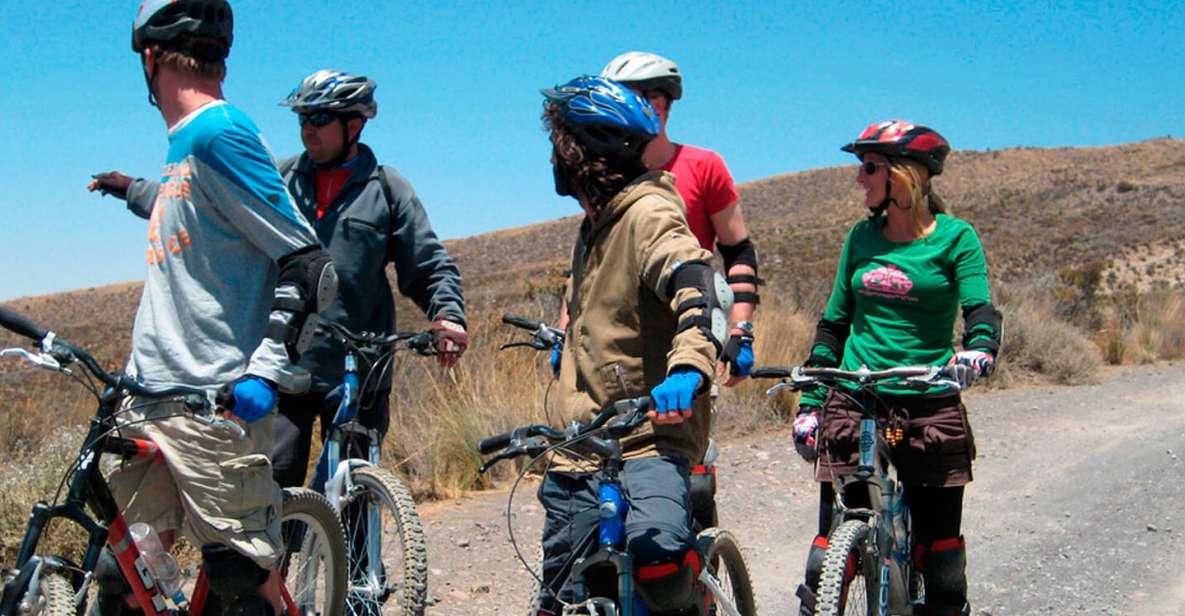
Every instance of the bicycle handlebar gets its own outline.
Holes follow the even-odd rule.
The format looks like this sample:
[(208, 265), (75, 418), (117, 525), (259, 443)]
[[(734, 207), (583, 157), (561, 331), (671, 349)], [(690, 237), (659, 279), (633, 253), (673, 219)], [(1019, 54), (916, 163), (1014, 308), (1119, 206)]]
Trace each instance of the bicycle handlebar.
[(532, 340), (525, 342), (514, 342), (502, 345), (502, 349), (518, 346), (529, 346), (538, 350), (546, 350), (558, 343), (562, 344), (566, 338), (564, 332), (542, 322), (511, 314), (504, 314), (501, 322), (532, 332)]
[(790, 368), (778, 367), (759, 367), (752, 370), (749, 376), (756, 378), (788, 379), (771, 389), (770, 394), (781, 386), (797, 390), (817, 385), (837, 384), (841, 382), (849, 382), (865, 387), (893, 380), (900, 381), (905, 385), (921, 388), (933, 385), (946, 385), (960, 390), (960, 387), (952, 366), (904, 366), (875, 371), (870, 370), (865, 367), (853, 371), (827, 367), (799, 367)]
[(49, 333), (48, 330), (34, 323), (22, 315), (0, 305), (0, 325), (9, 330), (17, 334), (31, 339), (40, 345)]
[(339, 324), (326, 321), (318, 324), (318, 332), (331, 335), (344, 342), (348, 342), (356, 347), (383, 347), (394, 346), (396, 343), (406, 341), (407, 348), (421, 354), (426, 355), (435, 354), (435, 341), (432, 332), (397, 332), (387, 335), (365, 332), (358, 334)]
[(477, 443), (478, 451), (485, 456), (503, 448), (504, 451), (486, 464), (485, 469), (497, 461), (529, 453), (527, 440), (536, 437), (541, 437), (553, 443), (568, 441), (582, 437), (601, 428), (611, 420), (620, 416), (631, 417), (621, 424), (624, 429), (631, 430), (641, 424), (646, 416), (645, 412), (652, 407), (652, 400), (648, 395), (639, 398), (625, 399), (607, 405), (588, 423), (573, 422), (566, 430), (558, 430), (543, 424), (536, 424), (520, 427), (510, 431), (483, 439)]
[(202, 388), (180, 385), (163, 388), (149, 388), (121, 374), (117, 375), (107, 372), (89, 352), (63, 339), (12, 310), (0, 306), (0, 326), (36, 341), (44, 351), (38, 355), (23, 349), (5, 349), (1, 354), (6, 356), (17, 355), (38, 366), (62, 372), (68, 364), (79, 363), (98, 380), (108, 387), (142, 398), (159, 398), (180, 397), (194, 418), (212, 425), (227, 425), (241, 438), (245, 436), (243, 428), (233, 421), (218, 417), (210, 413), (215, 407), (212, 393)]

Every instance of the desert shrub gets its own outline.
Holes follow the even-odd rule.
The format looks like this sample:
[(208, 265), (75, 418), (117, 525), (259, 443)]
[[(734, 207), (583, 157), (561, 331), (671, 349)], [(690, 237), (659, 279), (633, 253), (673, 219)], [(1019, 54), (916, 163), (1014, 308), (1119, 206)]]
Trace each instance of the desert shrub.
[[(6, 487), (0, 491), (0, 568), (13, 566), (33, 503), (43, 500), (49, 502), (63, 477), (73, 462), (84, 437), (82, 427), (63, 429), (59, 426), (43, 434), (36, 448), (25, 449), (21, 454), (10, 453), (0, 468), (0, 484)], [(85, 532), (76, 526), (59, 520), (49, 526), (40, 546), (42, 552), (59, 553), (79, 559), (81, 547), (85, 545)]]
[(1004, 316), (1005, 335), (1000, 366), (1003, 380), (1015, 377), (1011, 373), (1017, 369), (1031, 371), (1048, 377), (1058, 383), (1067, 384), (1097, 383), (1103, 358), (1099, 348), (1080, 330), (1058, 316), (1055, 307), (1055, 300), (1048, 296), (1051, 281), (1039, 280), (1028, 284), (999, 286), (997, 299)]
[(1130, 289), (1107, 298), (1101, 304), (1099, 311), (1100, 326), (1094, 334), (1094, 341), (1101, 349), (1107, 362), (1113, 364), (1142, 364), (1185, 357), (1185, 289), (1158, 288), (1151, 291), (1141, 292)]

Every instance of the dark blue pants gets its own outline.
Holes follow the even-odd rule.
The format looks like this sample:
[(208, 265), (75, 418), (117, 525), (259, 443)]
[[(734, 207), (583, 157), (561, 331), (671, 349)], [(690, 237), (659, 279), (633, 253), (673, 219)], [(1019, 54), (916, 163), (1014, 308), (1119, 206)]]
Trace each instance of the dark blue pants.
[[(689, 464), (678, 458), (654, 457), (626, 461), (621, 473), (621, 482), (630, 507), (625, 526), (627, 550), (634, 556), (635, 567), (674, 562), (682, 562), (687, 552), (695, 546), (690, 515)], [(597, 548), (599, 482), (592, 473), (548, 472), (538, 490), (538, 499), (547, 511), (542, 539), (543, 551), (542, 576), (544, 583), (540, 598), (540, 608), (558, 613), (558, 604), (553, 592), (566, 601), (573, 601), (572, 590), (567, 581), (574, 560), (593, 551)]]

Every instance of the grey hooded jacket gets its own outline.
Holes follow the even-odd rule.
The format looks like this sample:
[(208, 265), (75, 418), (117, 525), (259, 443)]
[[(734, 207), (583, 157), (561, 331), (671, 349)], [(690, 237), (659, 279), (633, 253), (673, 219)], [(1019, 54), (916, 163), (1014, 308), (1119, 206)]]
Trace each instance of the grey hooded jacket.
[[(411, 184), (391, 167), (378, 165), (372, 150), (359, 143), (357, 167), (321, 219), (317, 219), (314, 181), (315, 165), (306, 153), (283, 161), (278, 167), (296, 205), (312, 225), (333, 259), (340, 279), (336, 302), (320, 316), (353, 330), (386, 333), (394, 332), (396, 308), (385, 270), (388, 263), (394, 264), (398, 288), (432, 320), (444, 318), (466, 325), (461, 276), (456, 264), (434, 232), (425, 211)], [(313, 372), (313, 391), (327, 391), (341, 382), (344, 347), (325, 337), (319, 337), (302, 357), (299, 364)], [(373, 384), (379, 388), (389, 388), (389, 382)]]

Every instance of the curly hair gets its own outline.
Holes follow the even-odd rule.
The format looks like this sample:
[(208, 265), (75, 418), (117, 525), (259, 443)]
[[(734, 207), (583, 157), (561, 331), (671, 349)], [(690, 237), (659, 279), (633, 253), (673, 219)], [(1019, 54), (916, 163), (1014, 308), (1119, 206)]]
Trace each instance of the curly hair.
[(635, 157), (620, 159), (597, 154), (580, 144), (573, 133), (566, 128), (560, 109), (556, 104), (547, 104), (542, 115), (545, 131), (550, 131), (557, 165), (563, 165), (572, 184), (569, 188), (573, 195), (582, 196), (593, 211), (599, 210), (631, 182), (648, 171), (642, 162), (640, 153)]

